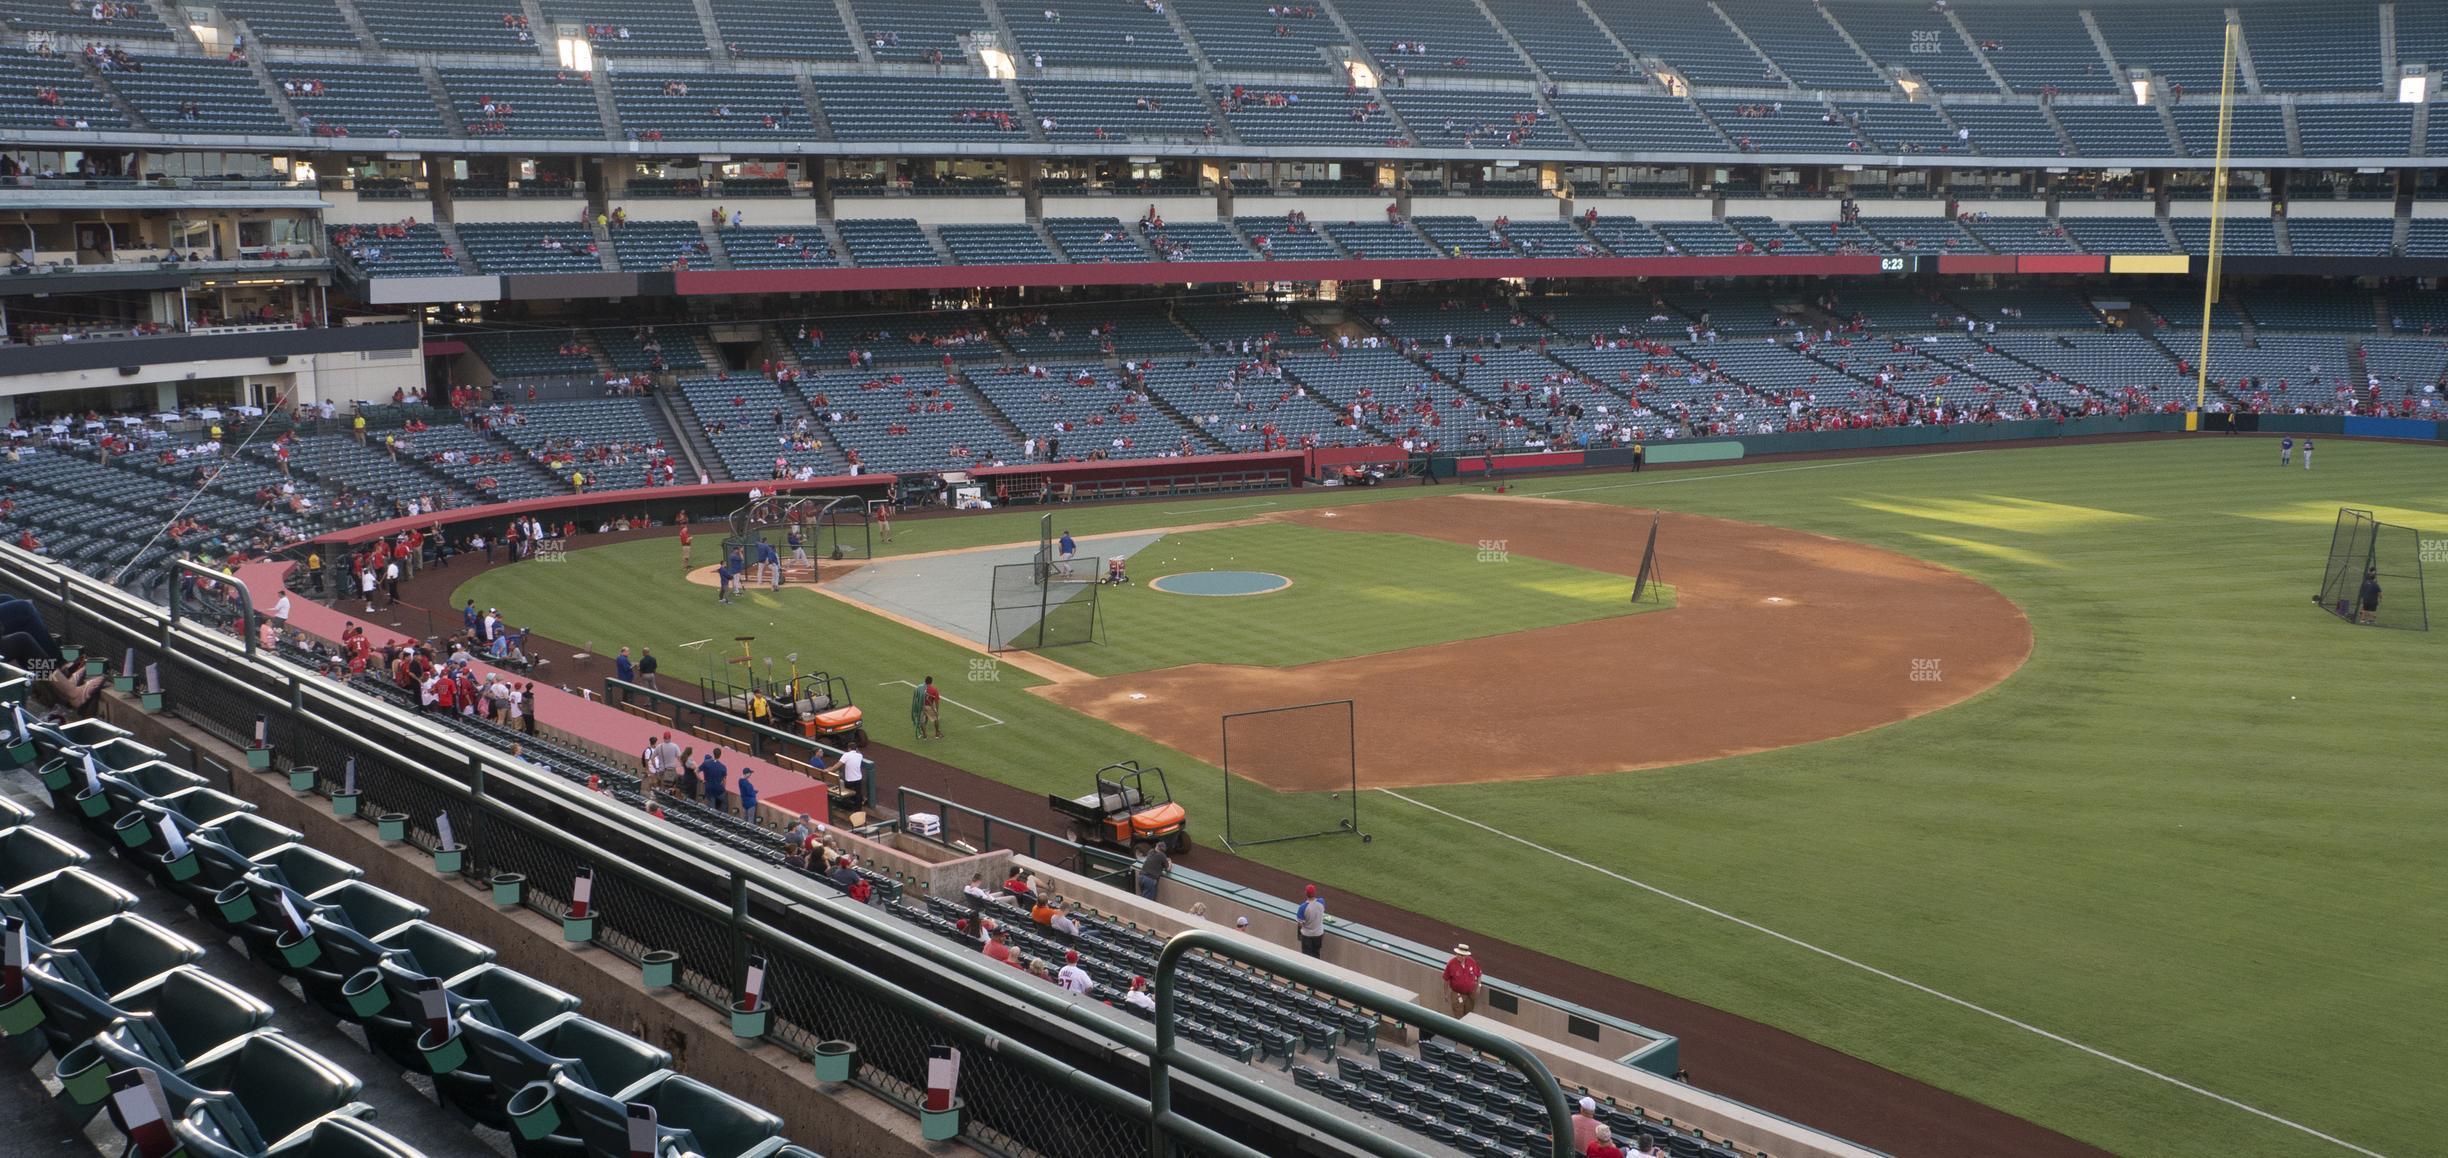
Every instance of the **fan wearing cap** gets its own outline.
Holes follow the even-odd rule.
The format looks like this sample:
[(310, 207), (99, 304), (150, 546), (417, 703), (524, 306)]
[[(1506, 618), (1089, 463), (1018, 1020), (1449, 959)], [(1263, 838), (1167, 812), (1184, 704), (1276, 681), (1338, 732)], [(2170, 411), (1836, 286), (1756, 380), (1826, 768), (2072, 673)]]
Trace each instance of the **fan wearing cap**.
[(1008, 964), (1018, 965), (1013, 953), (1007, 942), (1004, 931), (998, 927), (994, 927), (989, 923), (989, 938), (982, 950), (985, 955), (992, 959)]
[(1443, 977), (1449, 992), (1450, 1006), (1455, 1017), (1464, 1017), (1474, 1011), (1482, 977), (1482, 970), (1467, 944), (1457, 944), (1443, 970)]
[(1086, 995), (1094, 988), (1094, 982), (1085, 968), (1081, 966), (1079, 953), (1075, 950), (1068, 950), (1065, 955), (1065, 965), (1057, 972), (1056, 981), (1059, 986), (1075, 994)]
[(1327, 919), (1326, 904), (1320, 896), (1316, 885), (1310, 883), (1306, 888), (1305, 898), (1295, 910), (1296, 928), (1301, 952), (1314, 958), (1321, 957)]
[(1156, 1005), (1147, 977), (1134, 975), (1130, 988), (1124, 995), (1123, 999), (1126, 1004), (1152, 1012)]
[(1628, 1151), (1616, 1144), (1609, 1126), (1603, 1123), (1595, 1125), (1594, 1139), (1584, 1152), (1587, 1158), (1627, 1158)]
[(1596, 1138), (1600, 1124), (1596, 1117), (1596, 1103), (1594, 1098), (1586, 1095), (1579, 1098), (1571, 1122), (1573, 1133), (1573, 1153), (1586, 1155), (1590, 1146)]

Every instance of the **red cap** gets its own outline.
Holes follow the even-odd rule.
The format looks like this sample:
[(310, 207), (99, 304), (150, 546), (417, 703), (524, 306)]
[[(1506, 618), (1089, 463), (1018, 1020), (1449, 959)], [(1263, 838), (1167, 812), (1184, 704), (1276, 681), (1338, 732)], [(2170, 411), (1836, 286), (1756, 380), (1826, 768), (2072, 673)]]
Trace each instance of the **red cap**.
[(1079, 959), (1079, 953), (1075, 950), (1068, 950), (1066, 953), (1066, 963), (1076, 963)]
[(1306, 895), (1313, 898), (1317, 893), (1317, 886), (1311, 884), (1306, 886)]

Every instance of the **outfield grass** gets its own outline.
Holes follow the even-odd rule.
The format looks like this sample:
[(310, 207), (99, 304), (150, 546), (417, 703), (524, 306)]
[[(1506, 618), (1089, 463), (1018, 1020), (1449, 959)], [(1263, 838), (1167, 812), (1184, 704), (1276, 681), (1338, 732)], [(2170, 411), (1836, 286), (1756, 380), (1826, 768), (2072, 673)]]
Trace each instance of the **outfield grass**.
[[(1104, 591), (1098, 608), (1105, 620), (1105, 646), (1064, 648), (1055, 658), (1092, 674), (1109, 675), (1199, 663), (1288, 666), (1659, 610), (1665, 603), (1630, 604), (1630, 578), (1502, 552), (1486, 558), (1475, 546), (1404, 534), (1344, 532), (1290, 524), (1262, 524), (1169, 535), (1129, 559), (1134, 586)], [(1259, 570), (1283, 574), (1293, 586), (1267, 595), (1224, 598), (1167, 594), (1147, 585), (1163, 575), (1210, 570)]]
[[(2433, 449), (2331, 441), (2315, 473), (2278, 469), (2266, 439), (2204, 439), (1816, 462), (1523, 482), (1522, 493), (1688, 511), (1852, 538), (1955, 567), (1994, 585), (2025, 609), (2036, 633), (2032, 661), (2006, 684), (1951, 709), (1869, 733), (1761, 755), (1644, 773), (1368, 795), (1362, 817), (1376, 842), (1300, 842), (1255, 850), (1286, 869), (1748, 1015), (2128, 1154), (2212, 1155), (2332, 1153), (2334, 1144), (1876, 974), (1867, 965), (2383, 1154), (2439, 1153), (2448, 1134), (2448, 1004), (2440, 1000), (2448, 878), (2448, 788), (2433, 735), (2448, 657), (2448, 567), (2429, 634), (2350, 629), (2310, 607), (2335, 506), (2384, 507), (2448, 536), (2448, 463)], [(561, 639), (654, 645), (671, 676), (695, 671), (677, 642), (749, 631), (803, 640), (871, 697), (880, 681), (938, 674), (956, 698), (1008, 723), (947, 709), (948, 738), (929, 754), (1035, 791), (1072, 791), (1095, 764), (1129, 755), (1163, 762), (1202, 832), (1219, 796), (1213, 769), (1027, 695), (1025, 674), (963, 684), (972, 653), (830, 601), (789, 592), (718, 609), (670, 574), (667, 544), (633, 544), (491, 572), (462, 591)], [(1254, 508), (1405, 498), (1366, 491), (1064, 512), (1076, 533), (1204, 522)], [(904, 524), (897, 548), (923, 550), (1034, 538), (1034, 512)], [(1845, 962), (1632, 886), (1633, 878), (1850, 959)]]

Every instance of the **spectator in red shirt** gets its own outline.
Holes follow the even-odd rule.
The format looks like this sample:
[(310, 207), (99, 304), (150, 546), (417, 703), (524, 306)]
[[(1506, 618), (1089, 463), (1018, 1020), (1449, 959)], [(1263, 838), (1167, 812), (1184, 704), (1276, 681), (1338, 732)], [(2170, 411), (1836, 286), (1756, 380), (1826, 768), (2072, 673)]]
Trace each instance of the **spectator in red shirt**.
[(1000, 962), (1017, 966), (1013, 953), (1007, 943), (1004, 931), (998, 927), (991, 931), (989, 939), (983, 951), (989, 957)]
[(1482, 970), (1466, 943), (1456, 946), (1443, 971), (1443, 977), (1449, 992), (1450, 1006), (1455, 1017), (1467, 1016), (1474, 1010), (1482, 976)]
[(1627, 1158), (1627, 1151), (1614, 1143), (1610, 1127), (1602, 1123), (1596, 1127), (1594, 1140), (1585, 1151), (1587, 1158)]

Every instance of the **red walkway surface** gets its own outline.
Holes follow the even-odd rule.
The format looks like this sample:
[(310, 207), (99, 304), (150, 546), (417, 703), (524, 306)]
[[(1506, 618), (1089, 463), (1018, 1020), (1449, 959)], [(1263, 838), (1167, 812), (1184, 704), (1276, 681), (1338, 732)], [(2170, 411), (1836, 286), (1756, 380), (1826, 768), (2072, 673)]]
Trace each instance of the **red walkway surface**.
[[(545, 677), (497, 668), (478, 661), (474, 669), (520, 683), (535, 682), (535, 691), (529, 707), (538, 724), (624, 754), (640, 752), (651, 739), (659, 739), (668, 729), (598, 701), (562, 690)], [(735, 756), (725, 761), (735, 776), (744, 767), (753, 766), (761, 805), (780, 811), (825, 816), (829, 802), (823, 783), (764, 761), (747, 762)], [(335, 646), (347, 624), (360, 624), (377, 647), (420, 641), (374, 621), (378, 618), (349, 614), (301, 596), (292, 596), (290, 625)], [(296, 564), (287, 561), (244, 564), (237, 573), (250, 592), (259, 612), (268, 616), (276, 604), (286, 575)], [(707, 747), (704, 738), (674, 734), (686, 746)]]

